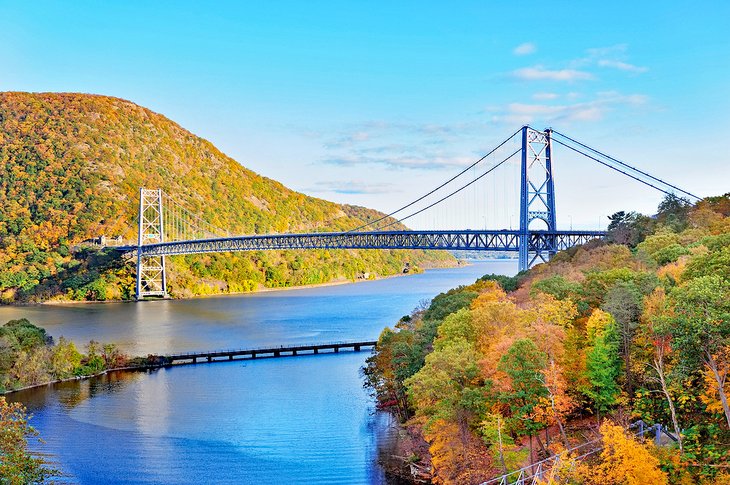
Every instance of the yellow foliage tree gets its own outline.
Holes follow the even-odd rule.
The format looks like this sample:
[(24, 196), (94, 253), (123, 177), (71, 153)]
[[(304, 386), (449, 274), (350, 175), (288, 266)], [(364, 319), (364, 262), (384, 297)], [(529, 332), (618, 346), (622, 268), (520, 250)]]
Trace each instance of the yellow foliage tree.
[(628, 436), (622, 428), (607, 420), (602, 424), (600, 429), (603, 437), (603, 449), (600, 455), (600, 463), (595, 466), (582, 464), (579, 468), (579, 473), (587, 485), (668, 485), (668, 477), (659, 467), (659, 460), (650, 452), (649, 445), (645, 445)]
[(432, 480), (434, 484), (454, 485), (477, 484), (484, 482), (494, 471), (489, 459), (482, 452), (472, 436), (465, 440), (463, 434), (458, 425), (450, 421), (440, 419), (431, 424), (425, 436), (430, 445), (429, 450), (434, 473)]

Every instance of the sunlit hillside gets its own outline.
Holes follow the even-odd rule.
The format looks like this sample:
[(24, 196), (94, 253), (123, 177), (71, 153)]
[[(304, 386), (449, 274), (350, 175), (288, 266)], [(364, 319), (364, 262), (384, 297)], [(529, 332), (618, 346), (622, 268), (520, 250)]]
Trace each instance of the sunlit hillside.
[[(103, 235), (135, 241), (138, 188), (162, 188), (210, 223), (241, 234), (353, 228), (381, 214), (368, 209), (336, 204), (292, 191), (277, 182), (254, 173), (166, 117), (122, 99), (85, 94), (0, 92), (0, 289), (3, 301), (59, 299), (107, 299), (130, 298), (133, 290), (133, 270), (111, 251), (100, 251), (78, 245), (85, 240)], [(254, 290), (260, 286), (276, 287), (325, 282), (341, 278), (354, 278), (363, 273), (382, 275), (400, 272), (406, 260), (418, 266), (454, 260), (449, 255), (396, 251), (294, 251), (228, 255), (223, 254), (172, 258), (170, 292), (175, 296)]]

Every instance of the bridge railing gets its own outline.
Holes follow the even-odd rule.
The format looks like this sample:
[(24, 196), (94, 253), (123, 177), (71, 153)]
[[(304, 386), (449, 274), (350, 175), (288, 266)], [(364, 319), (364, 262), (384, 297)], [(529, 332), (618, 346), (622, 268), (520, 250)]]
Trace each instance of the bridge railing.
[(202, 351), (180, 352), (164, 356), (172, 359), (180, 356), (201, 357), (217, 354), (230, 354), (269, 351), (283, 351), (294, 350), (303, 348), (330, 347), (342, 347), (361, 346), (374, 345), (375, 340), (369, 341), (339, 341), (311, 343), (300, 343), (288, 345), (263, 345), (255, 347)]
[[(544, 482), (549, 479), (558, 478), (556, 470), (566, 460), (573, 465), (582, 460), (603, 450), (602, 439), (595, 439), (587, 442), (525, 467), (496, 477), (481, 483), (480, 485), (536, 485)], [(670, 433), (665, 426), (658, 424), (650, 425), (640, 420), (629, 425), (628, 429), (636, 429), (632, 435), (643, 439), (646, 434), (654, 434), (655, 444), (660, 445), (662, 434), (676, 442), (677, 438)]]

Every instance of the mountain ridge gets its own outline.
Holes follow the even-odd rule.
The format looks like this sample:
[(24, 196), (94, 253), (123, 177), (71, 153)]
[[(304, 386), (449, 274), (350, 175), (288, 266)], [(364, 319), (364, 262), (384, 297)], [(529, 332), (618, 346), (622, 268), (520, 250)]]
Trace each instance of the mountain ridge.
[[(90, 249), (73, 251), (82, 240), (105, 235), (135, 240), (139, 187), (160, 188), (186, 202), (189, 209), (210, 223), (239, 234), (283, 233), (317, 229), (348, 230), (383, 215), (371, 209), (337, 204), (291, 190), (279, 182), (251, 171), (204, 139), (158, 113), (121, 98), (94, 94), (0, 92), (0, 298), (5, 302), (57, 299), (130, 299), (132, 271), (110, 254), (98, 254)], [(221, 254), (172, 258), (170, 285), (173, 296), (183, 296), (253, 290), (261, 286), (276, 287), (327, 282), (338, 279), (354, 279), (361, 273), (392, 274), (400, 271), (407, 260), (415, 265), (448, 263), (454, 259), (444, 254), (397, 251), (362, 251), (258, 252), (250, 254)]]

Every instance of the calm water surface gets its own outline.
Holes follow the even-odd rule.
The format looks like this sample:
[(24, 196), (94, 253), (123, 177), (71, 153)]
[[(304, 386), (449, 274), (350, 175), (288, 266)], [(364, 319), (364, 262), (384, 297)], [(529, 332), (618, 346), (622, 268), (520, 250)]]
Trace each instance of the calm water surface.
[[(97, 379), (62, 384), (10, 395), (26, 404), (34, 415), (32, 422), (46, 442), (41, 448), (76, 483), (387, 483), (377, 463), (377, 449), (386, 447), (391, 437), (389, 416), (376, 412), (358, 373), (368, 353), (345, 352), (338, 354), (177, 367), (146, 373), (117, 373)], [(375, 340), (384, 326), (391, 326), (425, 299), (461, 284), (469, 284), (485, 273), (515, 274), (517, 264), (512, 261), (489, 261), (453, 269), (435, 270), (422, 274), (356, 284), (267, 293), (178, 301), (64, 306), (0, 307), (0, 322), (23, 316), (46, 328), (54, 338), (63, 335), (81, 345), (91, 339), (117, 343), (131, 355), (348, 340)]]

